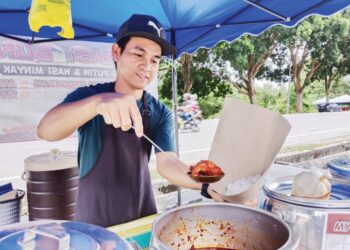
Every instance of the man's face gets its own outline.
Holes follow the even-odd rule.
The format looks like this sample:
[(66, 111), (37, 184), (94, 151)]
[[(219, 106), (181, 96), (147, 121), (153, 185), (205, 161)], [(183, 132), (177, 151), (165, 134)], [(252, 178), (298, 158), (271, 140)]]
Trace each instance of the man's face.
[(117, 79), (123, 83), (134, 89), (143, 89), (149, 84), (153, 81), (156, 76), (158, 71), (161, 54), (161, 47), (155, 42), (151, 40), (145, 38), (137, 37), (131, 37), (124, 50), (123, 53), (120, 53), (120, 49), (117, 44), (113, 48), (114, 57), (116, 58), (117, 66)]

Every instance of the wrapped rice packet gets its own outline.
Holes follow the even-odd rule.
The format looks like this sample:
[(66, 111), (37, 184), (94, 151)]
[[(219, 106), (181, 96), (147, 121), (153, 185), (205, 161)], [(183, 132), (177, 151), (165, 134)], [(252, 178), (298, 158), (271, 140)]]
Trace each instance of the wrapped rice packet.
[(328, 180), (332, 178), (332, 176), (329, 172), (319, 169), (313, 169), (310, 171), (304, 171), (298, 174), (293, 177), (292, 190), (292, 195), (298, 197), (305, 198), (324, 199), (328, 199), (330, 195), (332, 186), (331, 182)]

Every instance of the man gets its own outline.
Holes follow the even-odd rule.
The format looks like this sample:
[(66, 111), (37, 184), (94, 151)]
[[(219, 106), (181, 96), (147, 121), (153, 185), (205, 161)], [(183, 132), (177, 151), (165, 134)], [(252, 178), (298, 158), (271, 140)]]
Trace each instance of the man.
[[(59, 140), (67, 137), (78, 129), (79, 140), (78, 159), (80, 171), (79, 189), (76, 208), (76, 220), (94, 224), (106, 227), (125, 222), (156, 213), (156, 208), (150, 180), (148, 165), (152, 145), (141, 136), (145, 133), (166, 152), (160, 152), (156, 149), (156, 159), (158, 172), (172, 183), (186, 188), (201, 189), (202, 185), (194, 182), (186, 175), (187, 166), (179, 160), (174, 152), (173, 135), (173, 119), (170, 110), (143, 89), (156, 78), (161, 56), (175, 54), (176, 50), (166, 39), (164, 29), (156, 18), (144, 15), (133, 15), (121, 26), (117, 38), (117, 43), (112, 46), (112, 56), (116, 64), (117, 74), (115, 82), (100, 84), (79, 88), (67, 96), (63, 102), (49, 111), (43, 118), (38, 127), (38, 137), (51, 141)], [(204, 195), (208, 186), (204, 185)], [(130, 129), (133, 123), (135, 130)], [(211, 195), (216, 195), (210, 190)]]

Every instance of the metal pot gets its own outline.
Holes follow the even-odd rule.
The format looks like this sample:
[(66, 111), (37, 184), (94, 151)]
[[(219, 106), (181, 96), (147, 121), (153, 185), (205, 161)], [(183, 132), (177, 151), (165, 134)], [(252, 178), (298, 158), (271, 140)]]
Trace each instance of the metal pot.
[(48, 221), (34, 221), (26, 223), (19, 223), (0, 228), (0, 249), (22, 250), (23, 249), (50, 250), (66, 249), (83, 250), (108, 250), (112, 249), (125, 250), (133, 250), (133, 247), (127, 242), (112, 232), (104, 228), (95, 225), (72, 221), (46, 220)]
[(174, 249), (189, 250), (193, 246), (196, 248), (220, 247), (230, 249), (296, 249), (291, 237), (291, 231), (288, 225), (280, 219), (267, 212), (243, 206), (224, 203), (200, 203), (181, 207), (167, 212), (158, 217), (153, 224), (152, 229), (151, 249), (164, 250)]
[[(349, 232), (337, 232), (337, 221), (340, 222), (350, 223), (350, 182), (339, 180), (331, 180), (332, 186), (331, 196), (329, 200), (323, 200), (300, 198), (291, 196), (292, 182), (292, 176), (287, 178), (277, 179), (266, 182), (263, 188), (264, 193), (259, 203), (260, 208), (264, 209), (277, 215), (288, 223), (292, 230), (292, 234), (296, 236), (300, 235), (300, 249), (305, 250), (336, 249), (330, 245), (326, 244), (332, 244), (333, 239), (338, 245), (343, 243), (340, 239), (350, 240)], [(338, 249), (347, 249), (345, 247)]]

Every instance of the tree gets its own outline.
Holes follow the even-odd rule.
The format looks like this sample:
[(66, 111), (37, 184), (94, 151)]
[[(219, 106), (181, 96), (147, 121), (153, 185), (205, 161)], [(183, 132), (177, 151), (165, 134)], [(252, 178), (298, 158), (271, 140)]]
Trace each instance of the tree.
[[(291, 66), (291, 71), (292, 79), (296, 96), (296, 112), (303, 112), (303, 96), (305, 88), (309, 86), (316, 76), (317, 71), (321, 66), (325, 54), (329, 43), (332, 38), (333, 37), (328, 34), (333, 31), (327, 27), (326, 19), (318, 16), (313, 16), (303, 21), (294, 28), (289, 28), (279, 27), (280, 39), (281, 43), (288, 48)], [(279, 56), (281, 59), (283, 56)]]
[(346, 74), (349, 69), (350, 38), (349, 27), (349, 18), (344, 17), (344, 15), (338, 14), (330, 18), (324, 20), (325, 25), (321, 37), (319, 38), (323, 43), (323, 47), (318, 55), (319, 57), (320, 66), (312, 80), (323, 80), (326, 99), (327, 104), (329, 101), (330, 91), (331, 85), (333, 81), (337, 81)]
[(251, 103), (256, 104), (255, 80), (257, 76), (263, 68), (264, 65), (278, 44), (277, 42), (279, 35), (275, 28), (273, 28), (256, 37), (245, 35), (238, 39), (234, 42), (230, 43), (225, 42), (221, 43), (213, 50), (216, 56), (213, 60), (218, 68), (218, 74), (233, 85), (239, 92), (248, 96)]
[(186, 53), (179, 59), (179, 63), (181, 64), (182, 72), (184, 83), (184, 88), (183, 92), (186, 93), (190, 93), (192, 86), (193, 82), (191, 78), (191, 70), (192, 60), (192, 56)]
[[(227, 95), (232, 93), (232, 89), (230, 85), (225, 81), (218, 76), (214, 74), (210, 63), (208, 58), (210, 54), (210, 50), (206, 49), (201, 49), (191, 56), (190, 73), (187, 67), (184, 71), (183, 57), (176, 62), (177, 80), (178, 87), (177, 89), (177, 93), (180, 97), (185, 91), (197, 94), (199, 98), (204, 98), (208, 96), (217, 97), (223, 97)], [(171, 68), (166, 66), (167, 62), (161, 62), (161, 68), (167, 69), (159, 77), (162, 83), (159, 89), (159, 95), (163, 98), (171, 99), (172, 95), (171, 88)], [(185, 77), (190, 77), (191, 86), (185, 88)], [(186, 62), (186, 67), (190, 66)]]

